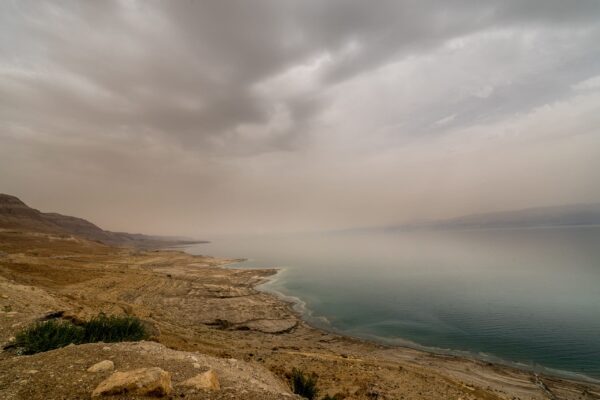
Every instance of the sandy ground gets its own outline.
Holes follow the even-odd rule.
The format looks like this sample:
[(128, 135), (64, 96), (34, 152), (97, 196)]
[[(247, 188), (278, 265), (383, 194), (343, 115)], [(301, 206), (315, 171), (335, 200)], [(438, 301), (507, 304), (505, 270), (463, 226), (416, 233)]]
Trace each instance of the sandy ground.
[[(140, 251), (110, 247), (78, 239), (12, 231), (0, 231), (0, 343), (8, 343), (18, 330), (51, 311), (63, 311), (66, 318), (81, 319), (103, 312), (136, 315), (152, 326), (154, 340), (164, 345), (164, 352), (176, 350), (207, 357), (214, 361), (234, 359), (246, 368), (254, 369), (255, 379), (269, 383), (263, 394), (257, 394), (254, 386), (240, 378), (240, 385), (231, 384), (218, 394), (177, 392), (177, 396), (192, 398), (289, 398), (286, 377), (294, 367), (317, 374), (322, 395), (338, 395), (350, 399), (600, 399), (600, 386), (545, 376), (537, 377), (528, 372), (459, 357), (437, 355), (405, 348), (392, 348), (344, 337), (314, 329), (303, 322), (285, 302), (253, 288), (275, 271), (224, 269), (221, 265), (233, 261), (190, 255), (175, 251)], [(87, 345), (86, 350), (77, 350), (80, 346), (32, 356), (16, 356), (8, 350), (0, 354), (0, 398), (87, 398), (99, 378), (74, 375), (74, 379), (83, 379), (78, 395), (72, 397), (74, 387), (55, 384), (69, 378), (57, 374), (80, 359), (83, 366), (102, 356), (101, 345)], [(118, 353), (130, 351), (131, 365), (159, 366), (163, 363), (177, 371), (177, 380), (194, 373), (180, 365), (170, 365), (158, 351), (154, 356), (140, 355), (134, 344), (123, 344)], [(38, 373), (27, 375), (27, 370), (54, 370), (54, 375)], [(16, 390), (15, 385), (24, 379), (29, 390)], [(223, 363), (222, 374), (231, 373)]]

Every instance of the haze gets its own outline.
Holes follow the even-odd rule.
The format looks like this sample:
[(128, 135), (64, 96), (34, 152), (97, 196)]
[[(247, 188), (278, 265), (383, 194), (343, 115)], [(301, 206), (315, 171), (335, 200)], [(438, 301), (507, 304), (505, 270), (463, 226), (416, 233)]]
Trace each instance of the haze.
[(238, 1), (125, 1), (51, 2), (3, 1), (0, 6), (0, 192), (14, 194), (35, 208), (84, 217), (107, 229), (161, 234), (202, 235), (353, 228), (527, 207), (600, 201), (600, 4), (597, 0), (459, 1)]

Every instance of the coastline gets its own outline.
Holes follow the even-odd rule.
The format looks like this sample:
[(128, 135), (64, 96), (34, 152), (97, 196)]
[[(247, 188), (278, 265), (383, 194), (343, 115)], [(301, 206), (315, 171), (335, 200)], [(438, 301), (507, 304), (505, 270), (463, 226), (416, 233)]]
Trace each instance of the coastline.
[(369, 337), (353, 335), (335, 328), (325, 317), (318, 318), (327, 320), (324, 324), (315, 323), (316, 317), (312, 316), (313, 312), (300, 297), (287, 295), (273, 287), (265, 287), (275, 283), (279, 275), (286, 268), (273, 268), (276, 273), (265, 278), (265, 282), (257, 284), (254, 289), (262, 291), (287, 304), (296, 315), (305, 323), (314, 329), (358, 341), (362, 341), (366, 343), (389, 347), (391, 349), (407, 349), (419, 351), (429, 354), (441, 356), (453, 357), (492, 364), (496, 367), (509, 368), (519, 371), (536, 375), (542, 374), (562, 379), (566, 379), (584, 383), (600, 384), (600, 379), (576, 372), (551, 368), (541, 365), (531, 365), (515, 361), (506, 360), (491, 354), (478, 354), (473, 352), (424, 346), (404, 338), (387, 339), (373, 335)]
[[(459, 360), (477, 362), (481, 362), (494, 368), (504, 368), (509, 369), (516, 373), (524, 373), (537, 377), (541, 376), (551, 378), (563, 379), (579, 383), (600, 385), (600, 379), (575, 372), (550, 368), (540, 365), (532, 365), (504, 359), (490, 354), (477, 354), (473, 352), (424, 346), (412, 341), (402, 338), (385, 340), (385, 338), (374, 336), (368, 337), (350, 334), (337, 329), (327, 320), (323, 324), (316, 323), (317, 318), (312, 315), (312, 310), (308, 307), (306, 302), (299, 297), (285, 294), (275, 287), (276, 282), (281, 279), (281, 274), (285, 272), (286, 267), (265, 268), (273, 271), (273, 274), (265, 276), (263, 280), (254, 284), (254, 289), (267, 294), (277, 301), (284, 303), (297, 318), (313, 329), (354, 341), (369, 345), (383, 346), (391, 350), (408, 350), (422, 352), (427, 355), (447, 357)], [(261, 268), (254, 267), (240, 268), (239, 264), (248, 260), (242, 258), (223, 265), (224, 268), (246, 270), (266, 270)], [(185, 249), (177, 249), (188, 254)]]
[[(169, 349), (229, 360), (235, 359), (262, 370), (267, 370), (285, 385), (293, 367), (317, 375), (321, 396), (338, 394), (347, 399), (433, 399), (510, 400), (514, 398), (540, 400), (548, 398), (541, 387), (546, 387), (558, 399), (577, 399), (585, 392), (588, 399), (600, 398), (600, 385), (542, 374), (538, 376), (523, 370), (460, 356), (437, 354), (405, 347), (386, 345), (321, 329), (306, 321), (290, 300), (261, 290), (264, 284), (277, 278), (277, 269), (246, 269), (229, 267), (237, 260), (191, 255), (181, 250), (140, 250), (112, 247), (86, 241), (0, 231), (0, 241), (6, 254), (0, 260), (0, 289), (9, 299), (0, 298), (1, 303), (9, 302), (12, 312), (0, 320), (0, 342), (5, 343), (22, 327), (38, 320), (50, 310), (64, 310), (64, 316), (78, 321), (100, 313), (135, 315), (148, 323), (156, 333), (154, 340)], [(0, 353), (0, 369), (12, 360), (9, 353)], [(39, 374), (29, 378), (34, 380), (43, 375)]]

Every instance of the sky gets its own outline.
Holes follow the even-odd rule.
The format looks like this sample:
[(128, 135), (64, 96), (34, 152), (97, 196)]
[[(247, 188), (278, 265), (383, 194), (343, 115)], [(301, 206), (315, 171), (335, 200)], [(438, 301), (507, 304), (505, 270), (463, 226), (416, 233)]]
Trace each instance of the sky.
[(35, 208), (83, 217), (107, 229), (158, 234), (204, 236), (237, 233), (289, 232), (373, 226), (499, 210), (600, 201), (600, 0), (476, 0), (410, 1), (315, 0), (59, 1), (54, 2), (7, 0), (0, 3), (0, 192), (16, 195)]

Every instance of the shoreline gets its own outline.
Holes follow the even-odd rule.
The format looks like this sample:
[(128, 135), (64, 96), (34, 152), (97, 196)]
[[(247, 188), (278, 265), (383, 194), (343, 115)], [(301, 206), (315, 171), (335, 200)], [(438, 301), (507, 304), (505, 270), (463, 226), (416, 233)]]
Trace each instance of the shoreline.
[[(244, 364), (252, 371), (265, 371), (278, 394), (289, 390), (289, 378), (294, 367), (317, 377), (321, 394), (355, 400), (390, 399), (420, 400), (424, 398), (435, 400), (545, 400), (551, 392), (556, 399), (600, 399), (600, 385), (579, 380), (531, 373), (524, 370), (462, 356), (438, 354), (403, 346), (385, 344), (323, 329), (310, 323), (291, 299), (264, 290), (265, 284), (281, 277), (281, 269), (231, 268), (237, 260), (190, 254), (182, 250), (137, 250), (103, 245), (83, 240), (73, 240), (46, 235), (0, 232), (4, 255), (0, 260), (0, 304), (6, 312), (0, 312), (0, 342), (8, 343), (19, 329), (43, 318), (49, 310), (62, 311), (67, 318), (78, 320), (88, 319), (98, 313), (135, 315), (152, 326), (153, 340), (169, 351), (188, 352), (190, 358), (211, 357), (229, 362), (219, 373), (230, 374), (238, 370), (230, 362)], [(49, 396), (45, 382), (55, 382), (55, 378), (39, 373), (28, 378), (38, 390), (35, 396), (28, 395), (20, 398), (68, 398), (69, 389), (58, 386), (51, 389), (55, 396)], [(60, 351), (43, 353), (50, 373), (59, 359)], [(4, 351), (0, 356), (0, 371), (20, 359)], [(151, 358), (136, 366), (172, 368), (162, 359)], [(101, 377), (88, 375), (83, 367), (81, 371), (90, 386), (99, 384)], [(190, 363), (177, 379), (181, 381), (192, 375), (195, 367)], [(76, 364), (75, 354), (65, 362)], [(123, 344), (133, 350), (136, 344)], [(224, 382), (233, 389), (235, 382)], [(264, 396), (246, 398), (265, 400)], [(273, 398), (288, 398), (287, 394)]]
[[(278, 275), (285, 271), (287, 267), (262, 268), (257, 267), (239, 268), (231, 265), (244, 263), (248, 259), (237, 259), (230, 263), (223, 264), (222, 267), (230, 269), (247, 270), (273, 270), (274, 274), (263, 277), (264, 281), (256, 283), (253, 288), (287, 305), (292, 313), (300, 320), (314, 330), (321, 331), (355, 341), (394, 349), (418, 351), (430, 355), (450, 357), (458, 359), (481, 362), (502, 368), (508, 368), (515, 371), (527, 373), (536, 376), (540, 375), (562, 379), (580, 383), (600, 384), (600, 378), (595, 378), (578, 372), (556, 369), (541, 365), (530, 365), (515, 361), (503, 359), (492, 354), (486, 355), (481, 355), (465, 350), (446, 349), (421, 345), (405, 338), (387, 339), (373, 335), (369, 338), (350, 334), (337, 329), (330, 324), (329, 320), (325, 319), (329, 329), (322, 324), (315, 323), (316, 318), (312, 316), (312, 311), (308, 307), (306, 302), (299, 297), (288, 295), (272, 287), (270, 289), (264, 286), (272, 284), (278, 280)], [(396, 340), (403, 343), (389, 343)]]

